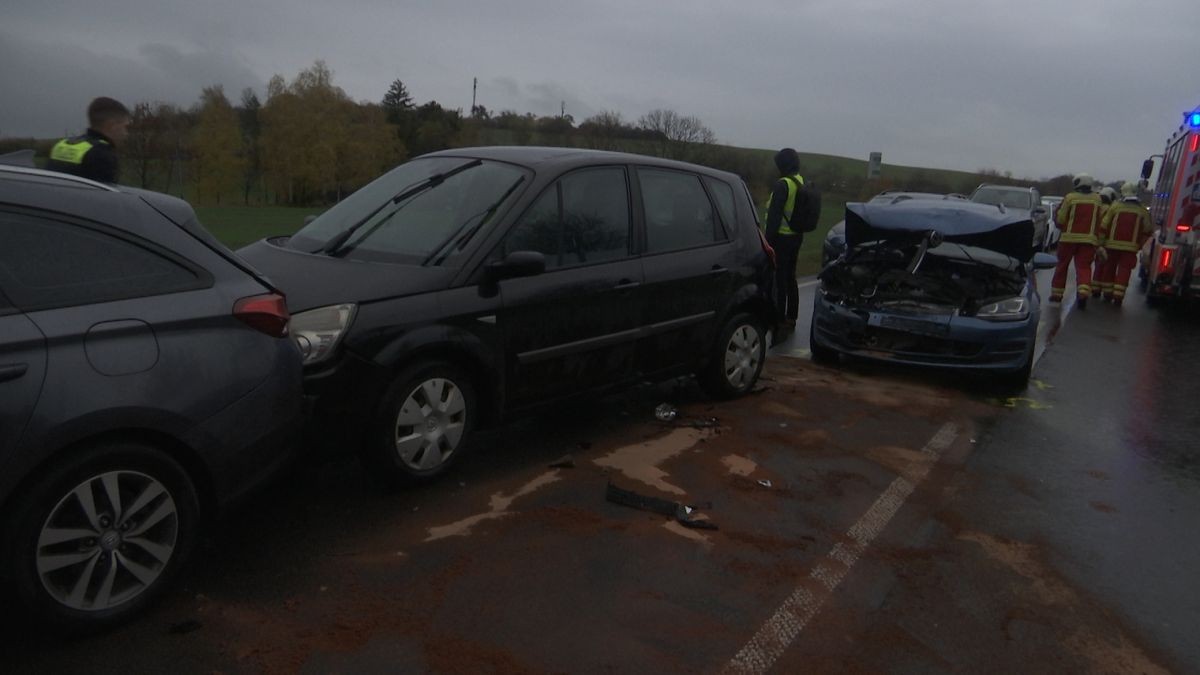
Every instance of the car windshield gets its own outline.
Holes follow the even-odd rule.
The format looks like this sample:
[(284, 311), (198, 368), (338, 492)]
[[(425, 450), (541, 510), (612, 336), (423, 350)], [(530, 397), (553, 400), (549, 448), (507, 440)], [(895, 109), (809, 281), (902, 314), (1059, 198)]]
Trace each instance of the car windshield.
[(494, 221), (503, 203), (510, 203), (518, 191), (514, 189), (527, 171), (509, 164), (455, 157), (434, 157), (414, 160), (401, 165), (357, 191), (298, 231), (288, 242), (288, 248), (318, 252), (353, 228), (354, 232), (332, 250), (326, 252), (354, 259), (383, 262), (423, 264), (438, 254), (437, 261), (452, 266), (456, 265), (461, 253), (459, 242), (465, 243), (464, 236)]
[(1002, 205), (1008, 208), (1031, 210), (1031, 193), (1027, 190), (1022, 190), (987, 188), (981, 188), (973, 194), (971, 200), (978, 203), (997, 205)]

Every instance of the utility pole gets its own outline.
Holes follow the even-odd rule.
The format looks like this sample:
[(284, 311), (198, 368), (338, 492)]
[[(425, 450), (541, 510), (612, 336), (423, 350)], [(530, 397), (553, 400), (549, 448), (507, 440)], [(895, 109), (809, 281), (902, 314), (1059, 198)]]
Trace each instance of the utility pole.
[(472, 112), (471, 115), (473, 118), (476, 114), (476, 104), (477, 82), (477, 78), (473, 78), (473, 87), (472, 104), (471, 108)]
[(560, 117), (565, 118), (565, 100), (561, 102), (561, 112)]

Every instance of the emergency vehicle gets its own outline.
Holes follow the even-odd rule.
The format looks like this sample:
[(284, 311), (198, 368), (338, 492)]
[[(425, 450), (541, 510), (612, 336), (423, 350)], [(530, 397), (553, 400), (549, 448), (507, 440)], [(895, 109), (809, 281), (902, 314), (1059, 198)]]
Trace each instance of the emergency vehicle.
[[(1147, 301), (1152, 303), (1165, 297), (1200, 296), (1200, 241), (1197, 237), (1200, 211), (1200, 106), (1184, 115), (1184, 121), (1167, 142), (1150, 208), (1151, 221), (1156, 228), (1155, 234), (1147, 243), (1141, 254), (1141, 274), (1146, 283)], [(1152, 157), (1143, 164), (1142, 179), (1147, 181), (1154, 166)]]

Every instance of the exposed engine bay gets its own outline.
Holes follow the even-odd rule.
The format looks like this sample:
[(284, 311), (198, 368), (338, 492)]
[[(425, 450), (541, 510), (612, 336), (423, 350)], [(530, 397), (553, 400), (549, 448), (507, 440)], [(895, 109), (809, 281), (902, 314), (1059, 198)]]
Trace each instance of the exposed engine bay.
[(860, 308), (895, 310), (920, 313), (974, 315), (980, 307), (1023, 294), (1026, 283), (1026, 270), (1020, 262), (1008, 256), (985, 249), (942, 241), (939, 232), (931, 231), (900, 241), (882, 241), (866, 243), (853, 248), (825, 268), (820, 275), (826, 300)]

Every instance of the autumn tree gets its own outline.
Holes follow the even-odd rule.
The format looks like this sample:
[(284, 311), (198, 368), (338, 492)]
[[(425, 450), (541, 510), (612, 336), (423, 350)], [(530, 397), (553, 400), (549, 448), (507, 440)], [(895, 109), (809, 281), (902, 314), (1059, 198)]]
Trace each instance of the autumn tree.
[(261, 127), (260, 146), (264, 176), (278, 198), (291, 204), (309, 203), (328, 193), (337, 192), (338, 148), (349, 136), (344, 123), (347, 95), (332, 84), (332, 71), (320, 60), (310, 68), (303, 71), (289, 84), (278, 74), (268, 84), (267, 99), (260, 112)]
[(387, 113), (382, 106), (368, 103), (358, 104), (348, 100), (342, 102), (341, 120), (346, 132), (336, 151), (335, 194), (337, 200), (389, 170), (405, 158), (405, 147), (387, 122)]
[(241, 156), (244, 160), (243, 183), (243, 203), (249, 206), (251, 189), (260, 182), (261, 173), (261, 159), (259, 151), (259, 140), (261, 133), (260, 113), (262, 105), (255, 92), (250, 88), (245, 88), (242, 93), (241, 105), (237, 110), (242, 141)]
[(197, 121), (192, 142), (197, 200), (202, 203), (220, 204), (222, 196), (235, 192), (243, 183), (245, 159), (242, 154), (242, 136), (237, 114), (226, 97), (220, 84), (203, 89), (197, 111)]

